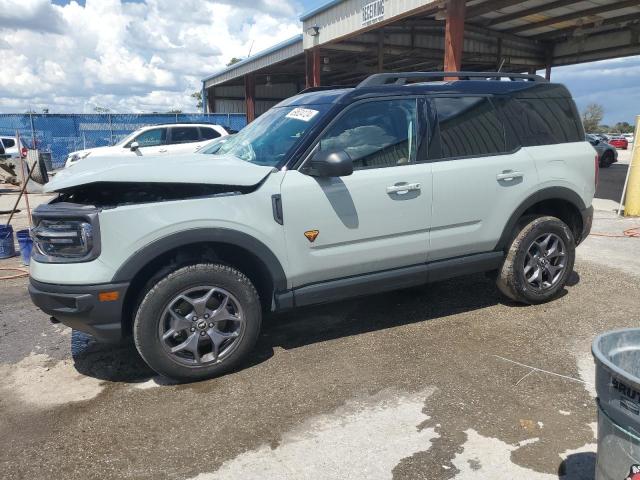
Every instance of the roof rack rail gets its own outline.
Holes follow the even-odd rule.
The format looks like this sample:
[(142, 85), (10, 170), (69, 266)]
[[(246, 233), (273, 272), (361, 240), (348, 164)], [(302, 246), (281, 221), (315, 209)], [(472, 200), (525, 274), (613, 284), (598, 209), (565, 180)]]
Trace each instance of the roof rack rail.
[(299, 94), (307, 93), (317, 91), (323, 91), (327, 90), (340, 89), (355, 88), (355, 86), (353, 85), (347, 86), (341, 85), (337, 85), (339, 86), (323, 86), (309, 87), (304, 89), (299, 92)]
[(546, 82), (548, 81), (539, 75), (531, 74), (510, 73), (502, 72), (398, 72), (396, 73), (385, 73), (373, 74), (358, 84), (356, 88), (386, 85), (405, 85), (409, 79), (423, 79), (428, 82), (431, 79), (442, 79), (446, 77), (457, 77), (461, 80), (477, 79), (492, 80), (497, 80), (501, 78), (508, 78), (512, 81)]

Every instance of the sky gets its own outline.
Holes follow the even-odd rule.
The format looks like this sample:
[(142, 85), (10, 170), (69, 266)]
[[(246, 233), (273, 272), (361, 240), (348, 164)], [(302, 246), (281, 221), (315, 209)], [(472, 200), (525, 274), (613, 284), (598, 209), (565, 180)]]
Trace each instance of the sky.
[[(114, 112), (196, 111), (195, 102), (189, 95), (201, 89), (201, 79), (223, 68), (232, 57), (245, 58), (249, 52), (256, 53), (301, 32), (300, 15), (322, 4), (325, 0), (96, 0), (77, 1), (56, 0), (0, 0), (0, 57), (3, 63), (0, 78), (0, 113), (48, 110), (52, 113), (90, 113), (97, 107), (107, 108)], [(552, 79), (568, 85), (581, 111), (590, 101), (603, 104), (605, 112), (604, 123), (613, 124), (619, 121), (634, 123), (635, 115), (640, 114), (640, 56), (552, 69)]]

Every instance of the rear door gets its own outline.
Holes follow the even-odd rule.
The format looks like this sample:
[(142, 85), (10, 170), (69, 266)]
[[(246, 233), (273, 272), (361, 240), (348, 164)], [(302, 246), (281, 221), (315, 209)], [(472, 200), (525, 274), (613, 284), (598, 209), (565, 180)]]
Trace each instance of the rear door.
[[(305, 168), (287, 171), (281, 187), (285, 234), (289, 261), (289, 275), (294, 287), (327, 280), (426, 263), (431, 210), (431, 163), (419, 163), (420, 111), (422, 100), (415, 98), (379, 99), (357, 103), (344, 110), (322, 134), (314, 150), (344, 150), (350, 155), (354, 163), (354, 173), (349, 176), (330, 178), (313, 177), (303, 173)], [(317, 231), (317, 236), (306, 237), (309, 233)]]
[(444, 96), (431, 98), (431, 104), (437, 115), (437, 139), (430, 151), (433, 168), (433, 211), (430, 244), (430, 259), (435, 260), (491, 251), (496, 245), (511, 214), (539, 185), (535, 163), (525, 151), (517, 146), (507, 144), (505, 127), (490, 98), (483, 96)]

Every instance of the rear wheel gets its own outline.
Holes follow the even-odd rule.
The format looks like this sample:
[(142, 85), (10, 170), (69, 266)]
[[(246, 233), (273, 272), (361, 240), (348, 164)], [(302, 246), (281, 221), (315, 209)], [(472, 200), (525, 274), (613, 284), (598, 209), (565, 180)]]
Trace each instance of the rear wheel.
[(254, 346), (259, 334), (261, 321), (261, 308), (257, 292), (247, 277), (237, 270), (228, 266), (217, 264), (199, 264), (181, 268), (163, 278), (147, 292), (138, 309), (134, 323), (134, 338), (137, 349), (149, 366), (162, 375), (182, 381), (200, 380), (220, 375), (239, 365), (246, 357)]
[(610, 151), (606, 151), (603, 155), (598, 165), (602, 168), (608, 168), (613, 162), (613, 155)]
[(521, 221), (519, 230), (512, 242), (502, 267), (498, 275), (497, 284), (502, 293), (514, 301), (529, 304), (535, 304), (547, 302), (557, 297), (564, 287), (573, 269), (575, 258), (575, 243), (573, 235), (569, 227), (556, 217), (543, 216), (541, 217), (526, 217)]

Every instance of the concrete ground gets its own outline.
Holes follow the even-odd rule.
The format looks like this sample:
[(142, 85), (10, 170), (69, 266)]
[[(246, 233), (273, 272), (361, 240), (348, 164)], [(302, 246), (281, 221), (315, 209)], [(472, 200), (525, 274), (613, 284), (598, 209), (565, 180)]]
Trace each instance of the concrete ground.
[[(96, 344), (83, 335), (47, 321), (47, 317), (31, 304), (25, 290), (26, 278), (0, 282), (0, 477), (8, 479), (75, 478), (234, 479), (547, 479), (592, 479), (596, 452), (593, 364), (589, 346), (595, 334), (613, 328), (637, 326), (640, 318), (640, 238), (590, 236), (578, 250), (575, 272), (561, 299), (545, 305), (525, 307), (506, 302), (483, 274), (385, 294), (317, 307), (266, 318), (257, 349), (244, 369), (214, 380), (177, 386), (152, 374), (129, 344), (113, 347)], [(640, 223), (640, 219), (617, 218), (608, 203), (602, 203), (594, 221), (594, 233), (615, 234)], [(615, 167), (601, 171), (600, 199), (615, 195), (619, 173)], [(618, 476), (623, 479), (629, 471), (625, 464)], [(0, 262), (2, 268), (17, 260)]]

